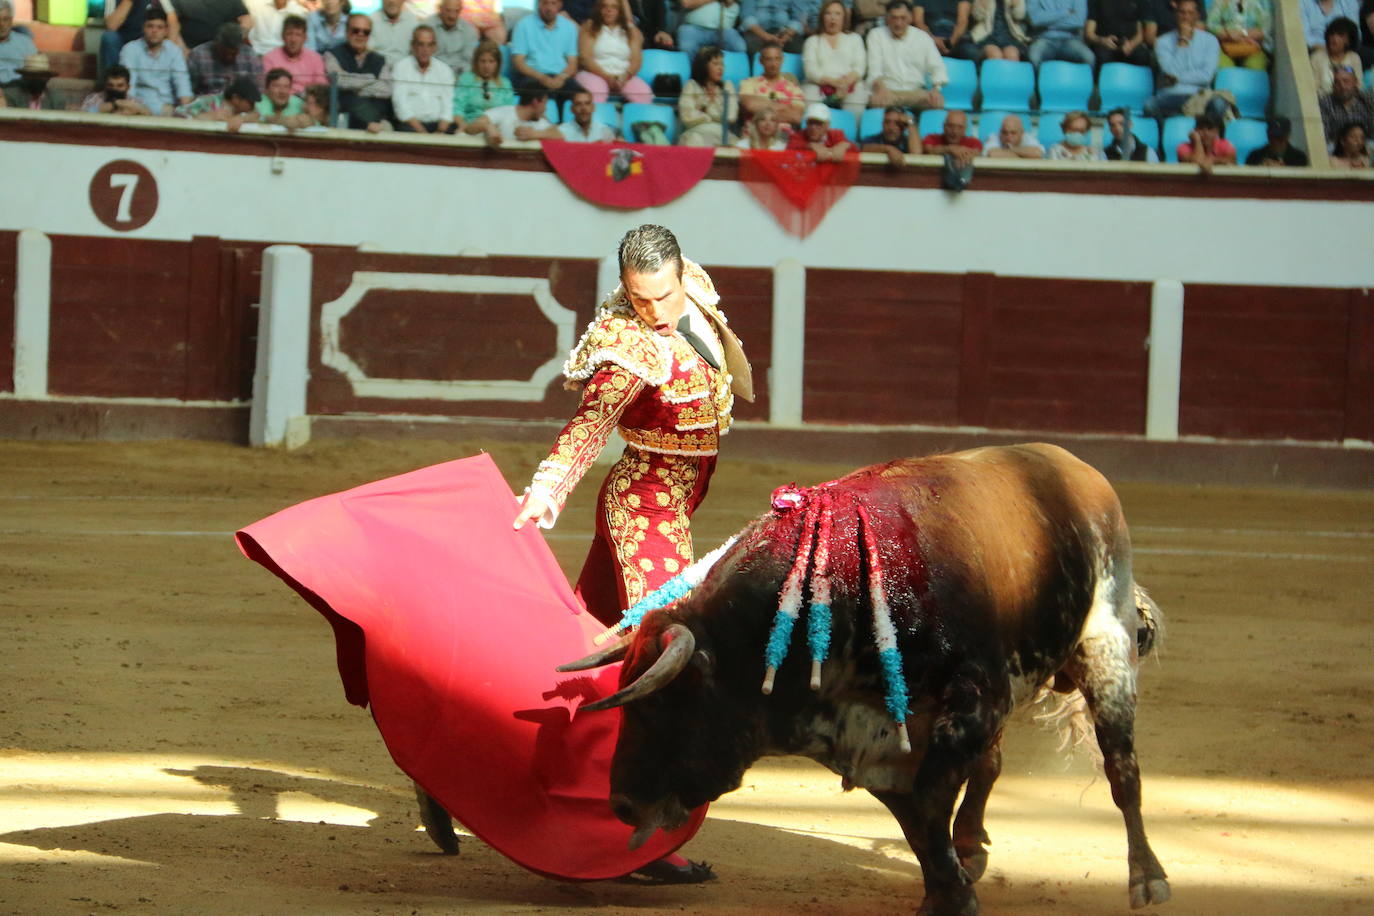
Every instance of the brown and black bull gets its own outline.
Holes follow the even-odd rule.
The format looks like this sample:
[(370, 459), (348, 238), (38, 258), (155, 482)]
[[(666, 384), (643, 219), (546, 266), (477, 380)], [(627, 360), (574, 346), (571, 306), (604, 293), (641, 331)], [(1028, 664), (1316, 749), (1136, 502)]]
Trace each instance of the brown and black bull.
[[(572, 671), (624, 657), (620, 691), (585, 709), (625, 708), (611, 776), (613, 810), (642, 837), (684, 822), (689, 811), (738, 787), (747, 768), (762, 755), (810, 756), (841, 776), (846, 786), (865, 787), (891, 811), (920, 862), (926, 888), (921, 913), (966, 915), (978, 912), (973, 884), (986, 868), (984, 806), (1001, 767), (1000, 734), (1010, 712), (1045, 688), (1081, 692), (1090, 714), (1115, 802), (1123, 814), (1128, 839), (1129, 895), (1133, 908), (1168, 900), (1170, 885), (1144, 834), (1133, 732), (1138, 654), (1152, 644), (1155, 608), (1133, 582), (1129, 536), (1119, 501), (1105, 477), (1060, 448), (1038, 444), (971, 451), (873, 466), (806, 491), (750, 524), (692, 594), (650, 615), (622, 645), (565, 667)], [(790, 653), (765, 696), (763, 658), (786, 579), (822, 538), (827, 552), (831, 640), (817, 687), (809, 674), (806, 625), (792, 631)], [(909, 696), (909, 753), (885, 705), (891, 696), (875, 640), (874, 616), (890, 612)], [(819, 499), (828, 517), (821, 539), (803, 503)], [(955, 816), (955, 800), (965, 783), (968, 790)], [(875, 598), (873, 579), (881, 579), (882, 598)]]

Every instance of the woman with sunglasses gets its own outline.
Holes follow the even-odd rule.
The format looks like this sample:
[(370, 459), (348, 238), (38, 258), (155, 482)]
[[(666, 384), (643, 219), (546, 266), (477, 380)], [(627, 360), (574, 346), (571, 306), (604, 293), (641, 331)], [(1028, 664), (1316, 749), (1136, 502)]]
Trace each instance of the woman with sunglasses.
[(454, 95), (454, 114), (469, 124), (491, 108), (513, 105), (516, 101), (511, 82), (500, 73), (502, 60), (500, 47), (492, 42), (483, 40), (474, 51), (472, 66), (461, 74), (457, 82)]

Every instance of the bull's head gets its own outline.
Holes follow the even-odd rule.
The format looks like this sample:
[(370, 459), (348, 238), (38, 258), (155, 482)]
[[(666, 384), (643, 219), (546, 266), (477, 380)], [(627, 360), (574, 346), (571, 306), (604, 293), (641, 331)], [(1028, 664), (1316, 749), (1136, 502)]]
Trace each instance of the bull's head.
[(662, 611), (648, 615), (637, 632), (619, 645), (558, 669), (564, 671), (581, 670), (625, 658), (618, 692), (581, 708), (584, 712), (623, 707), (623, 719), (612, 764), (610, 801), (616, 817), (636, 828), (630, 846), (636, 848), (658, 829), (673, 829), (686, 822), (692, 810), (737, 787), (747, 766), (757, 758), (757, 734), (761, 717), (748, 717), (742, 705), (756, 706), (757, 687), (746, 696), (726, 696), (734, 691), (718, 679), (711, 641), (698, 622), (695, 629)]

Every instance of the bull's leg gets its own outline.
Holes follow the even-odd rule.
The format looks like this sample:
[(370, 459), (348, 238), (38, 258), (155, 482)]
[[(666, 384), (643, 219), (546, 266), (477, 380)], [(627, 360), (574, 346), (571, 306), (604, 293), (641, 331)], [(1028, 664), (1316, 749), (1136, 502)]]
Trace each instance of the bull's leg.
[(988, 859), (986, 847), (991, 842), (984, 825), (986, 805), (993, 786), (1001, 773), (1002, 759), (999, 736), (975, 763), (954, 822), (953, 841), (960, 863), (972, 881), (976, 882), (985, 872)]
[(1149, 845), (1143, 825), (1139, 768), (1134, 748), (1134, 723), (1136, 688), (1132, 651), (1135, 634), (1120, 626), (1114, 628), (1099, 618), (1097, 627), (1091, 620), (1069, 666), (1069, 673), (1085, 696), (1094, 721), (1096, 736), (1104, 758), (1104, 768), (1112, 790), (1113, 800), (1123, 814), (1128, 840), (1129, 892), (1132, 909), (1165, 902), (1171, 896), (1166, 874)]
[(451, 815), (439, 802), (427, 793), (417, 782), (414, 786), (421, 820), (427, 834), (445, 855), (457, 855), (459, 851), (459, 841), (453, 827)]

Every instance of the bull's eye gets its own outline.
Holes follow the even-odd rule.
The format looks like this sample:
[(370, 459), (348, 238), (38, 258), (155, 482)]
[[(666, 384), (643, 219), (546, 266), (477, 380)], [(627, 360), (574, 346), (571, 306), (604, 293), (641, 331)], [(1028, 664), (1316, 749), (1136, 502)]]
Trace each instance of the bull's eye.
[(714, 670), (714, 660), (712, 655), (707, 651), (703, 649), (695, 651), (690, 663), (704, 675), (709, 676), (713, 674)]

